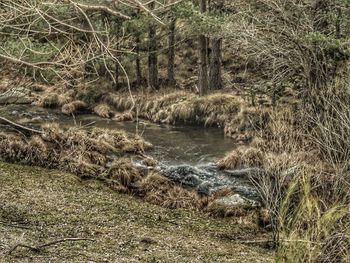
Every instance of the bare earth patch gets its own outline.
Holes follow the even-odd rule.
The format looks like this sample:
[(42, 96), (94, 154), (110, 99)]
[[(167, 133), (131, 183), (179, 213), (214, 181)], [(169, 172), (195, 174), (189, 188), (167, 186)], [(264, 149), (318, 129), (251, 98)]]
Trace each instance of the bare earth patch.
[[(100, 182), (93, 180), (84, 181), (73, 175), (56, 171), (9, 164), (0, 163), (0, 262), (7, 262), (271, 262), (273, 256), (271, 252), (255, 245), (248, 245), (239, 243), (234, 239), (260, 239), (258, 232), (231, 218), (217, 219), (211, 218), (202, 213), (191, 210), (172, 210), (149, 204), (140, 199), (113, 191)], [(9, 255), (7, 252), (18, 243), (37, 246), (63, 238), (87, 238), (95, 241), (84, 240), (80, 241), (59, 243), (45, 248), (37, 253), (26, 248), (18, 248)]]

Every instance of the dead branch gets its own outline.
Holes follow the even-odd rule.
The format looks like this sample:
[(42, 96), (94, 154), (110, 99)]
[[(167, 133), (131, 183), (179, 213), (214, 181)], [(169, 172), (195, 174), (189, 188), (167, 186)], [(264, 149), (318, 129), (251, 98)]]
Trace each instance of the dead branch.
[(32, 229), (29, 227), (17, 224), (9, 223), (0, 221), (0, 224), (5, 226), (8, 227), (23, 229)]
[(125, 19), (129, 20), (130, 18), (130, 17), (126, 15), (111, 9), (109, 7), (101, 5), (87, 5), (70, 1), (73, 4), (80, 7), (81, 8), (86, 10), (97, 11), (103, 11), (111, 15), (119, 17)]
[(7, 119), (8, 118), (0, 117), (0, 122), (4, 122), (5, 123), (13, 126), (19, 129), (27, 131), (34, 133), (42, 134), (43, 132), (39, 130), (33, 129), (28, 127), (22, 126), (24, 125), (19, 124)]
[(22, 243), (17, 244), (8, 251), (7, 254), (9, 255), (15, 250), (20, 247), (27, 248), (32, 251), (36, 252), (40, 252), (43, 249), (50, 246), (60, 243), (67, 242), (86, 241), (95, 241), (94, 239), (86, 238), (64, 238), (62, 239), (61, 239), (46, 243), (42, 245), (36, 246), (37, 247), (24, 244), (20, 244)]

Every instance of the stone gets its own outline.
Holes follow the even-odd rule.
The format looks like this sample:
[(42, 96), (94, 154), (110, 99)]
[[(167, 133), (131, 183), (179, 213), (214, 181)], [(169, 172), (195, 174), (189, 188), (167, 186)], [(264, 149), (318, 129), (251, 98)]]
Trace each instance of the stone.
[(260, 205), (260, 203), (254, 200), (248, 199), (238, 194), (234, 194), (232, 195), (226, 196), (222, 198), (216, 199), (218, 200), (214, 201), (221, 205), (228, 206), (234, 206), (253, 207), (259, 207)]

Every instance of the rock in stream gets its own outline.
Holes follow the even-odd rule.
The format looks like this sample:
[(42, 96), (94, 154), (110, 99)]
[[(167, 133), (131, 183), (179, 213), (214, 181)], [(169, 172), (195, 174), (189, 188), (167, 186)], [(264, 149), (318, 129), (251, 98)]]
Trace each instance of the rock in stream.
[(211, 163), (203, 165), (193, 166), (185, 164), (181, 165), (171, 165), (159, 164), (154, 167), (148, 167), (139, 162), (135, 162), (135, 166), (143, 173), (151, 169), (156, 171), (169, 178), (173, 181), (183, 186), (194, 190), (203, 195), (209, 195), (223, 188), (229, 188), (233, 190), (234, 194), (224, 198), (220, 201), (227, 205), (241, 205), (258, 206), (259, 204), (257, 191), (251, 184), (247, 178), (248, 173), (259, 171), (255, 168), (245, 169), (241, 170), (225, 171), (219, 170), (214, 163)]

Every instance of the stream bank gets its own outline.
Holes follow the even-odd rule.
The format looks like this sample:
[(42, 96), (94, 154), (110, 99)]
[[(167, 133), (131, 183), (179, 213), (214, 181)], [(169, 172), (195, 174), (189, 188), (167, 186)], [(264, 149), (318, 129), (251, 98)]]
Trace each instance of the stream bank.
[(202, 128), (195, 126), (184, 125), (176, 126), (171, 126), (163, 124), (156, 124), (144, 121), (140, 122), (138, 125), (134, 122), (119, 122), (89, 114), (78, 115), (73, 118), (53, 109), (44, 109), (40, 107), (27, 106), (23, 105), (11, 105), (1, 108), (2, 112), (6, 112), (5, 116), (26, 125), (35, 127), (47, 122), (55, 122), (66, 128), (77, 126), (81, 127), (91, 124), (95, 127), (110, 130), (122, 130), (131, 135), (135, 134), (137, 128), (145, 140), (153, 143), (153, 148), (147, 151), (147, 155), (158, 161), (151, 166), (145, 164), (138, 158), (133, 158), (135, 167), (144, 175), (151, 171), (155, 171), (169, 178), (173, 181), (182, 186), (189, 189), (194, 190), (200, 194), (208, 196), (224, 188), (229, 188), (236, 194), (241, 195), (247, 203), (256, 206), (258, 198), (257, 193), (248, 180), (248, 174), (254, 171), (248, 169), (228, 171), (218, 169), (216, 162), (220, 159), (228, 152), (234, 148), (235, 144), (231, 139), (225, 138), (222, 130), (215, 128)]

